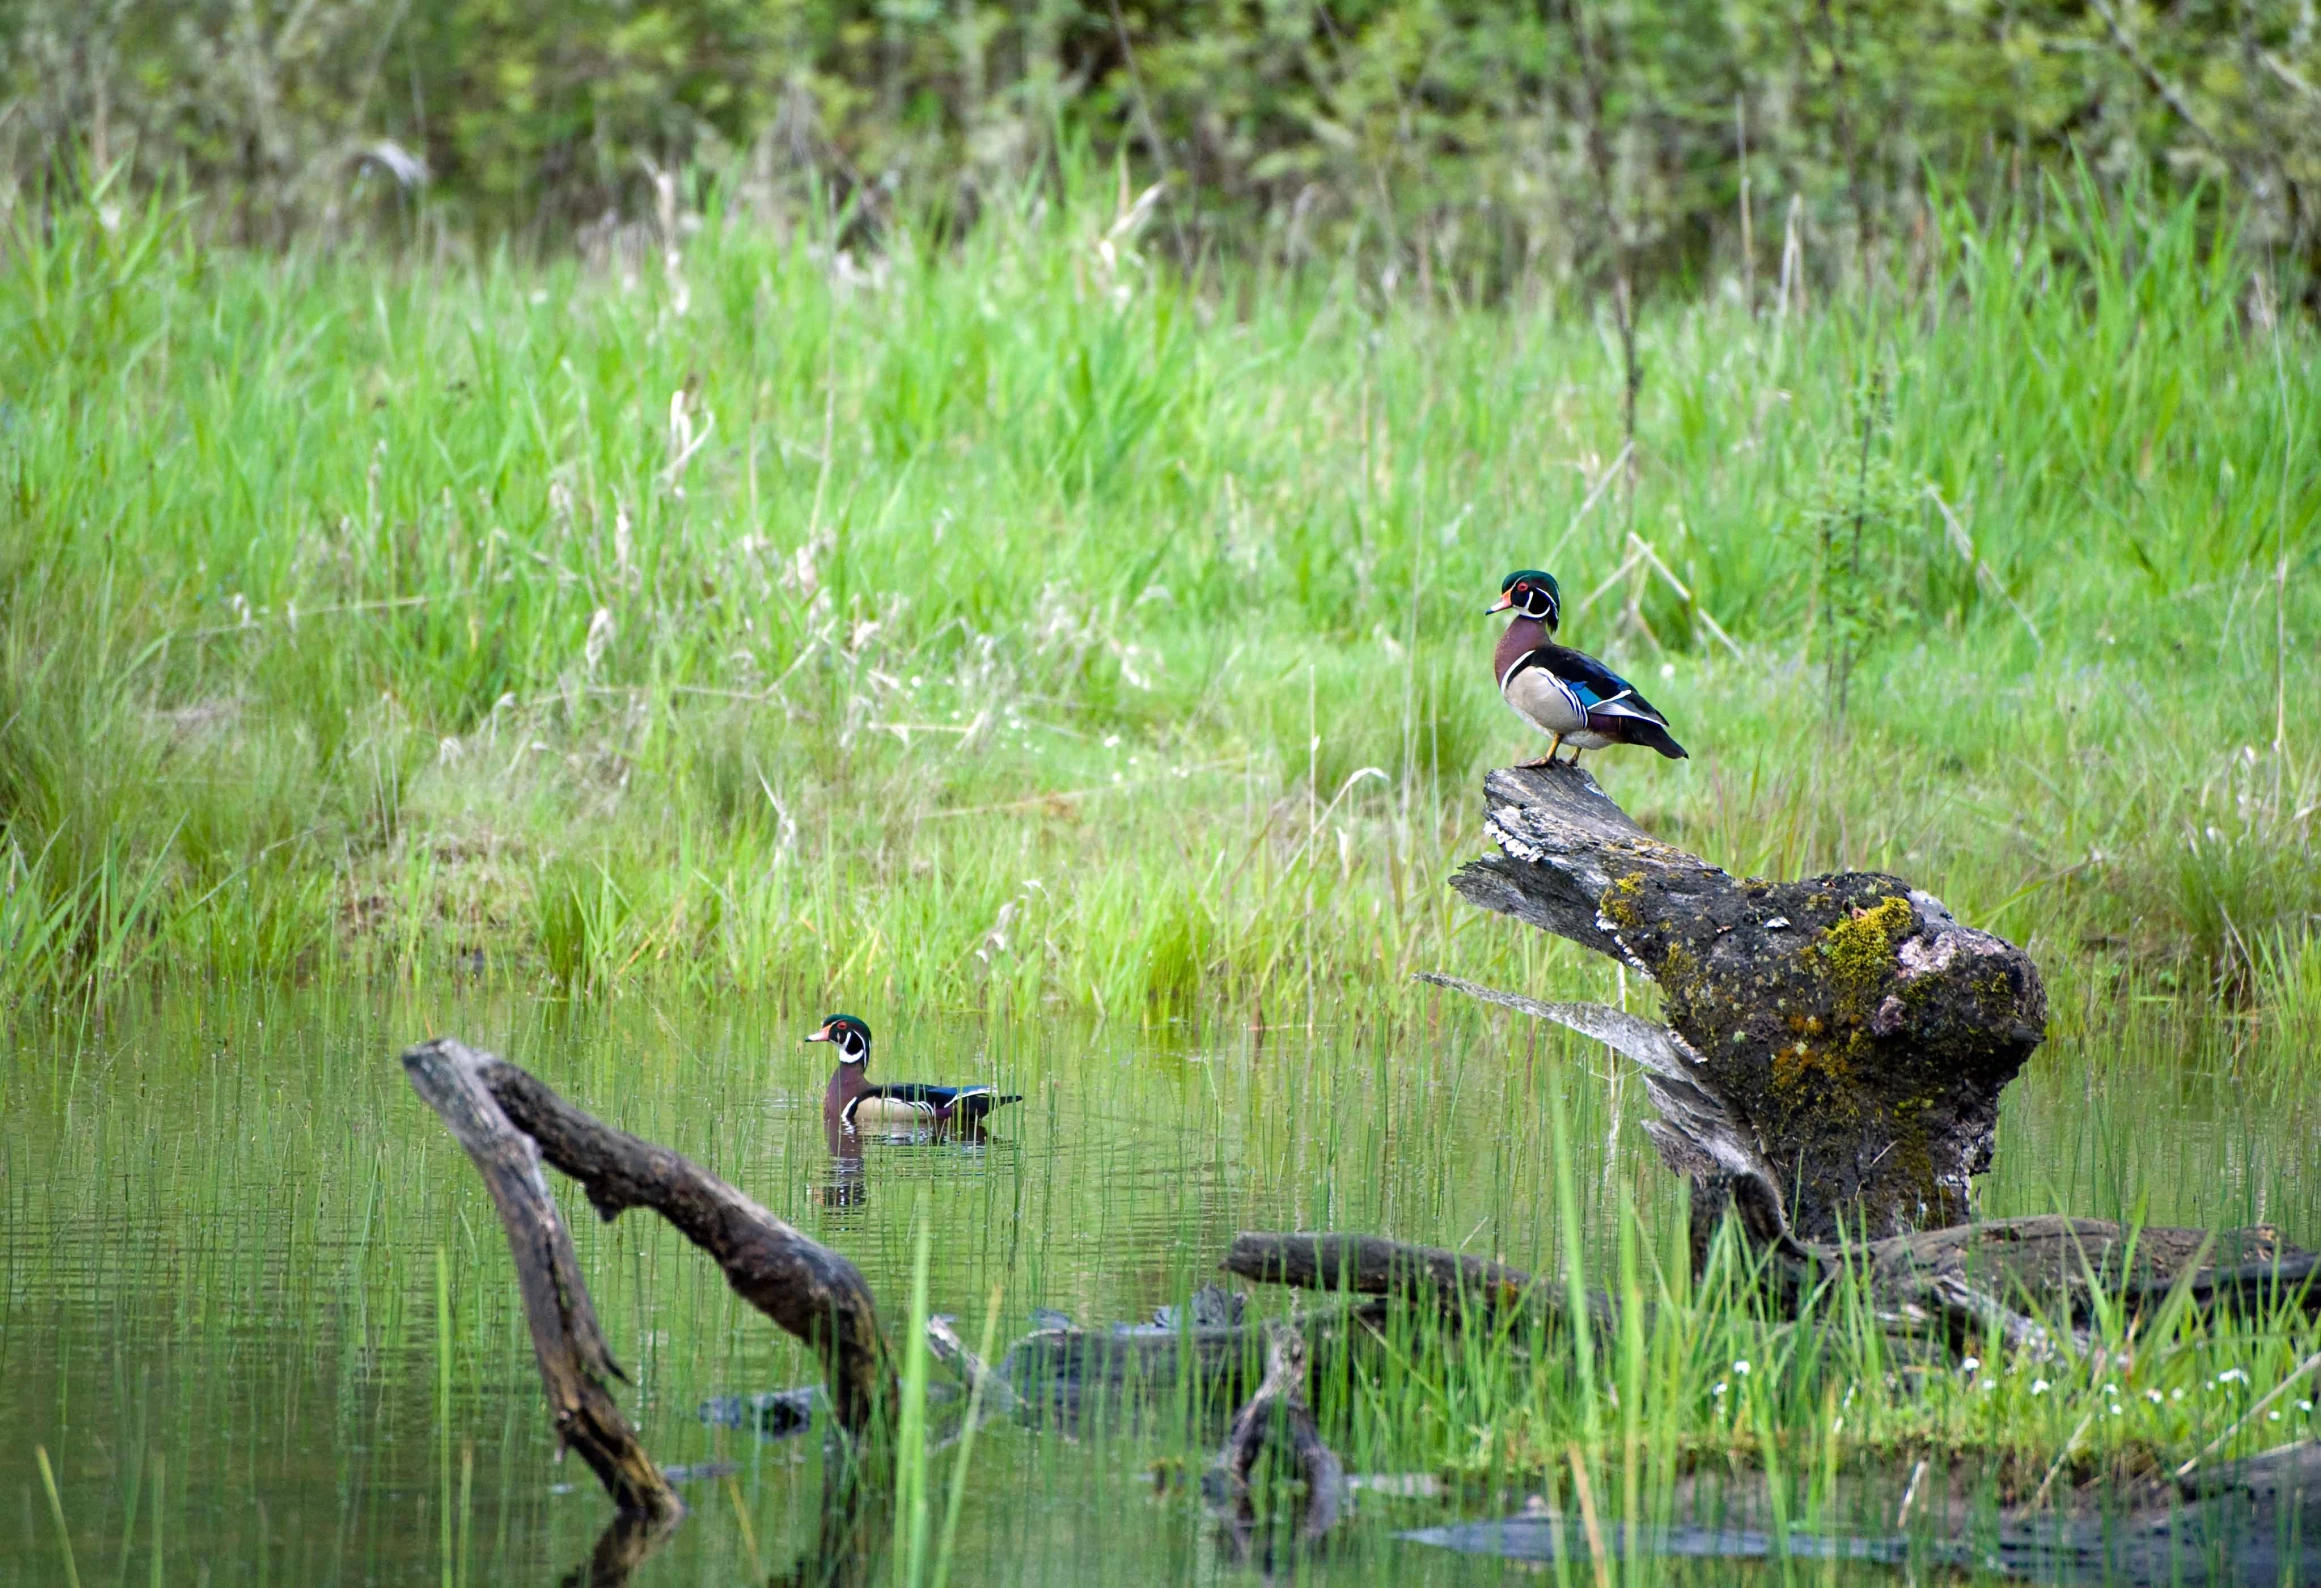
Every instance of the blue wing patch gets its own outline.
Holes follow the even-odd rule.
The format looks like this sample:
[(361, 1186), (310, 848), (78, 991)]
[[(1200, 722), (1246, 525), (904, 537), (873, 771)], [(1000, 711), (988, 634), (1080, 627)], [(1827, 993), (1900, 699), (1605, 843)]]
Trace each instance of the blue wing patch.
[(1584, 711), (1590, 711), (1614, 701), (1656, 720), (1665, 720), (1634, 686), (1589, 655), (1566, 647), (1551, 645), (1529, 651), (1510, 671), (1510, 676), (1532, 666), (1540, 667), (1565, 684)]

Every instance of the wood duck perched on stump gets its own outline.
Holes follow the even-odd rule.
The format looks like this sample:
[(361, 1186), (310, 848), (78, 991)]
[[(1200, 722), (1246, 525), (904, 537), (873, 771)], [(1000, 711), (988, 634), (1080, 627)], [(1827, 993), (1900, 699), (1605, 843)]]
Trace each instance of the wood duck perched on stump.
[(1019, 1095), (997, 1093), (989, 1086), (947, 1087), (915, 1082), (875, 1084), (866, 1079), (872, 1039), (868, 1025), (854, 1015), (832, 1014), (804, 1042), (830, 1042), (838, 1049), (838, 1063), (825, 1091), (825, 1124), (838, 1127), (886, 1125), (978, 1126), (994, 1108), (1020, 1101)]
[(1585, 751), (1615, 744), (1643, 745), (1670, 759), (1687, 758), (1687, 751), (1670, 735), (1666, 720), (1631, 684), (1591, 656), (1551, 642), (1559, 621), (1560, 591), (1553, 576), (1537, 570), (1519, 570), (1503, 580), (1501, 597), (1486, 613), (1513, 610), (1516, 615), (1498, 641), (1494, 656), (1494, 674), (1503, 697), (1520, 715), (1554, 739), (1546, 755), (1523, 765), (1546, 766), (1566, 742), (1574, 748), (1571, 764)]

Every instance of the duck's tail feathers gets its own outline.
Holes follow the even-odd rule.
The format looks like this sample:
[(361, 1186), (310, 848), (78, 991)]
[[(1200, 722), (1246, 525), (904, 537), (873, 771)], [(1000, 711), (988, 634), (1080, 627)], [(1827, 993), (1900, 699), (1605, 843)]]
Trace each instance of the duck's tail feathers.
[(1627, 723), (1627, 735), (1629, 742), (1649, 747), (1668, 759), (1687, 759), (1688, 752), (1669, 732), (1665, 725), (1656, 721), (1638, 718)]

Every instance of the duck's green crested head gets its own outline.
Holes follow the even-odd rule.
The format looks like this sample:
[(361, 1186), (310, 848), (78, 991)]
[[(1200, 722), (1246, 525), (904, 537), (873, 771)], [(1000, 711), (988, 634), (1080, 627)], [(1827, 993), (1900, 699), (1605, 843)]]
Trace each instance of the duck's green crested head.
[(1503, 582), (1500, 600), (1486, 610), (1489, 614), (1512, 609), (1521, 615), (1543, 622), (1551, 633), (1557, 628), (1560, 617), (1560, 589), (1552, 575), (1536, 569), (1525, 569), (1509, 574)]
[(841, 1063), (858, 1064), (866, 1063), (870, 1053), (871, 1033), (866, 1023), (859, 1018), (848, 1014), (839, 1013), (827, 1016), (819, 1028), (802, 1039), (807, 1042), (828, 1042), (836, 1046)]

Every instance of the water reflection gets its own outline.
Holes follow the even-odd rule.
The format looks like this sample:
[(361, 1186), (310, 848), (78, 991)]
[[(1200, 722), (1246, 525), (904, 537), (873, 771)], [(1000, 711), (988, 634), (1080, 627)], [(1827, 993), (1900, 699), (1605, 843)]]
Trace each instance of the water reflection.
[(890, 1172), (909, 1160), (917, 1160), (912, 1178), (959, 1178), (982, 1174), (990, 1147), (1006, 1138), (993, 1138), (980, 1120), (919, 1125), (857, 1126), (826, 1115), (824, 1121), (826, 1161), (823, 1177), (811, 1186), (815, 1204), (828, 1212), (860, 1211), (868, 1206), (874, 1164)]
[[(908, 1035), (929, 1073), (983, 1076), (1029, 1097), (983, 1133), (831, 1133), (822, 1109), (827, 1070), (794, 1045), (795, 1013), (749, 1005), (549, 1004), (459, 988), (391, 992), (341, 988), (153, 994), (79, 1025), (19, 1018), (0, 1032), (0, 1366), (0, 1588), (65, 1581), (63, 1549), (32, 1450), (45, 1445), (83, 1580), (418, 1584), (549, 1580), (594, 1555), (608, 1507), (584, 1474), (561, 1468), (489, 1203), (392, 1058), (419, 1033), (450, 1031), (524, 1061), (579, 1107), (703, 1164), (857, 1263), (900, 1332), (921, 1208), (934, 1229), (928, 1307), (957, 1316), (972, 1347), (997, 1291), (1001, 1354), (1037, 1307), (1058, 1313), (1013, 1366), (1026, 1386), (1093, 1384), (1101, 1416), (1009, 1419), (981, 1434), (968, 1474), (952, 1580), (1077, 1582), (1088, 1559), (1117, 1560), (1110, 1581), (1210, 1582), (1235, 1552), (1185, 1486), (1155, 1493), (1155, 1463), (1201, 1469), (1257, 1367), (1250, 1352), (1192, 1378), (1137, 1357), (1157, 1308), (1187, 1305), (1239, 1228), (1345, 1228), (1486, 1251), (1531, 1268), (1554, 1260), (1554, 1168), (1539, 1111), (1546, 1076), (1561, 1064), (1591, 1267), (1617, 1262), (1616, 1213), (1630, 1195), (1648, 1222), (1677, 1218), (1673, 1185), (1631, 1123), (1613, 1120), (1580, 1044), (1452, 1010), (1426, 1029), (1230, 1032), (919, 1019)], [(691, 1518), (632, 1574), (637, 1583), (816, 1581), (880, 1552), (890, 1526), (827, 1503), (818, 1438), (760, 1439), (803, 1422), (813, 1359), (730, 1291), (708, 1260), (655, 1219), (600, 1221), (559, 1181), (578, 1256), (628, 1384), (620, 1401), (661, 1463), (739, 1468), (687, 1487)], [(2277, 1224), (2291, 1240), (2321, 1236), (2321, 1180), (2307, 1171), (2321, 1110), (2309, 1085), (2271, 1092), (2229, 1081), (2286, 1060), (2227, 1022), (2124, 1004), (2114, 1025), (2056, 1035), (2009, 1097), (1988, 1212), (2134, 1213), (2162, 1223)], [(1392, 1531), (1522, 1503), (1523, 1493), (1426, 1502), (1366, 1490), (1324, 1559), (1297, 1565), (1335, 1583), (1496, 1581), (1500, 1563), (1391, 1539)], [(1401, 1472), (1421, 1451), (1345, 1445), (1347, 1459)]]
[(868, 1202), (868, 1187), (865, 1180), (861, 1136), (852, 1125), (826, 1115), (824, 1123), (829, 1162), (827, 1178), (815, 1186), (815, 1197), (820, 1206), (830, 1210), (860, 1208)]

